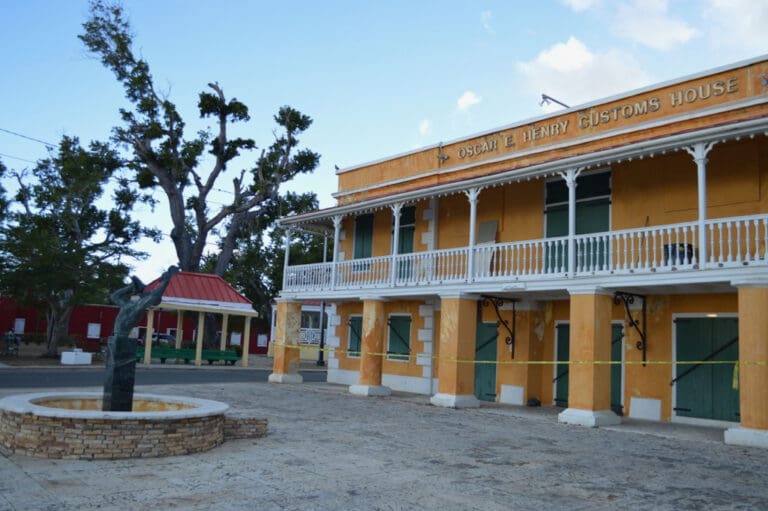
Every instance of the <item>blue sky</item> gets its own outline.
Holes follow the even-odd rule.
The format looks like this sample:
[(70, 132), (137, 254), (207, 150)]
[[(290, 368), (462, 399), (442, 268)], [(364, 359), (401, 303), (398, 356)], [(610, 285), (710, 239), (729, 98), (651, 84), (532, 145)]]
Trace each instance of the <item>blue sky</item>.
[[(554, 107), (538, 105), (542, 92), (573, 105), (768, 53), (768, 0), (629, 0), (621, 2), (604, 0), (476, 1), (312, 1), (274, 2), (219, 0), (126, 0), (124, 4), (135, 34), (136, 51), (149, 61), (156, 83), (175, 102), (187, 120), (189, 133), (207, 126), (196, 119), (197, 93), (216, 80), (228, 95), (248, 104), (252, 121), (234, 128), (236, 134), (253, 137), (261, 147), (271, 143), (273, 115), (281, 105), (292, 105), (316, 121), (301, 141), (322, 155), (320, 166), (313, 176), (302, 176), (289, 186), (296, 191), (317, 191), (323, 208), (335, 204), (330, 194), (336, 190), (335, 165), (343, 168), (537, 116)], [(87, 53), (77, 37), (88, 10), (87, 0), (3, 0), (0, 4), (0, 57), (4, 70), (0, 85), (0, 128), (56, 144), (64, 134), (79, 136), (82, 141), (108, 139), (111, 127), (119, 123), (118, 109), (127, 103), (115, 78)], [(20, 169), (47, 155), (44, 146), (0, 130), (0, 157), (8, 167)], [(142, 245), (154, 255), (136, 267), (140, 277), (151, 278), (175, 260), (172, 245), (168, 242)], [(155, 216), (144, 215), (147, 223), (169, 229), (155, 220), (166, 210), (162, 201)]]

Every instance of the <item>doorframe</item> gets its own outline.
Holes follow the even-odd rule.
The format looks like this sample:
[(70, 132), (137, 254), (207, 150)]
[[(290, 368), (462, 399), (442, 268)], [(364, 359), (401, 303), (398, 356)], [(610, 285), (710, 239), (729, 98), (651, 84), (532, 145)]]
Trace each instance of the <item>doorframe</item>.
[[(671, 409), (670, 422), (693, 425), (708, 426), (727, 428), (733, 428), (736, 422), (688, 417), (678, 416), (675, 410), (676, 406), (677, 392), (677, 381), (671, 387)], [(672, 347), (672, 361), (677, 363), (677, 330), (675, 320), (679, 318), (698, 319), (734, 318), (738, 320), (738, 313), (726, 312), (712, 312), (706, 313), (703, 312), (699, 313), (672, 313)], [(671, 365), (670, 376), (670, 380), (676, 378), (678, 365), (675, 363)]]

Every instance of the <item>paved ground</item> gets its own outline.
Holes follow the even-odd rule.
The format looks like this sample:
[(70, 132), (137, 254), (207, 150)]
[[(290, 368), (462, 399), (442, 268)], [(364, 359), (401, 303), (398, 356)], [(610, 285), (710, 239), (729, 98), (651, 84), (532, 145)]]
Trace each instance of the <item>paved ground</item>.
[[(270, 434), (263, 439), (231, 441), (207, 453), (181, 457), (111, 461), (64, 461), (0, 455), (0, 510), (255, 510), (388, 510), (411, 509), (470, 510), (666, 510), (768, 509), (768, 450), (755, 450), (723, 445), (721, 430), (636, 422), (599, 430), (556, 424), (556, 410), (492, 405), (473, 410), (449, 410), (426, 405), (427, 397), (399, 394), (385, 399), (350, 396), (342, 386), (315, 383), (297, 385), (237, 384), (140, 387), (137, 391), (185, 395), (225, 401), (232, 405), (232, 413), (270, 418)], [(1, 389), (0, 396), (21, 392)]]

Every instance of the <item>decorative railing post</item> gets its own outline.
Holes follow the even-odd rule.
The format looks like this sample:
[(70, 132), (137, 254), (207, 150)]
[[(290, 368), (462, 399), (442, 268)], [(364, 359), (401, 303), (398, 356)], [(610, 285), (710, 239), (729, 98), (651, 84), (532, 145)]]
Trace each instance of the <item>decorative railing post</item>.
[(331, 290), (335, 290), (337, 283), (338, 259), (339, 250), (340, 232), (341, 224), (343, 217), (342, 215), (337, 215), (333, 217), (334, 233), (333, 258), (331, 272)]
[(566, 182), (569, 194), (568, 207), (568, 238), (567, 242), (568, 250), (568, 254), (567, 273), (570, 278), (574, 277), (576, 268), (576, 252), (575, 248), (576, 222), (576, 195), (577, 179), (583, 169), (570, 168), (564, 173), (558, 173)]
[(712, 148), (715, 142), (711, 142), (707, 144), (700, 142), (690, 147), (683, 148), (694, 158), (697, 168), (698, 204), (698, 243), (699, 255), (698, 262), (701, 267), (708, 262), (708, 251), (705, 227), (705, 222), (707, 218), (706, 181), (706, 177), (707, 155)]
[(398, 254), (399, 242), (400, 220), (400, 216), (403, 204), (401, 203), (395, 203), (390, 206), (392, 210), (394, 222), (393, 229), (393, 242), (390, 267), (390, 282), (391, 286), (395, 285), (397, 277), (396, 258)]
[(470, 203), (469, 242), (469, 251), (467, 255), (467, 281), (470, 282), (474, 279), (475, 240), (477, 209), (478, 197), (482, 190), (482, 186), (464, 191)]

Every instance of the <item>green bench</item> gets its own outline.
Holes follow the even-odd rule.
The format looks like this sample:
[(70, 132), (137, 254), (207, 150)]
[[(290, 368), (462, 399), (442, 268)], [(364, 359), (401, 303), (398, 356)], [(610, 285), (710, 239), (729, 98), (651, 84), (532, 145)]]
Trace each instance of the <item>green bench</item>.
[[(168, 359), (181, 359), (188, 364), (191, 360), (195, 360), (196, 353), (195, 349), (187, 348), (153, 347), (151, 353), (151, 359), (159, 359), (163, 364)], [(208, 361), (210, 365), (215, 361), (224, 361), (225, 365), (234, 365), (240, 358), (235, 351), (229, 350), (220, 351), (222, 350), (203, 349), (201, 359)], [(144, 359), (145, 350), (144, 347), (137, 347), (136, 352), (136, 359), (138, 363)]]

